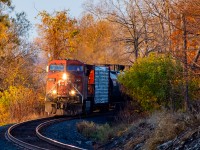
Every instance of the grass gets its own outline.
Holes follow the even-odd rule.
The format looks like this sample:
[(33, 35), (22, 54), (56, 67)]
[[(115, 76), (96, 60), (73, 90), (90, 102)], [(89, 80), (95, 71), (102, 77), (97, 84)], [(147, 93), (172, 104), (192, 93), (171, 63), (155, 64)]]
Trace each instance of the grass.
[(121, 124), (122, 125), (118, 125), (115, 127), (113, 127), (107, 123), (102, 125), (96, 124), (93, 122), (84, 121), (77, 123), (77, 125), (76, 125), (79, 132), (83, 134), (85, 137), (90, 138), (90, 139), (98, 142), (103, 143), (107, 142), (115, 137), (120, 136), (122, 135), (126, 128), (126, 126)]
[[(118, 123), (108, 124), (99, 125), (94, 123), (95, 122), (90, 122), (84, 121), (77, 124), (78, 131), (87, 137), (93, 140), (93, 141), (100, 142), (100, 144), (104, 144), (112, 140), (117, 138), (115, 137), (123, 137), (123, 143), (121, 143), (122, 149), (132, 149), (138, 144), (143, 142), (144, 144), (142, 148), (143, 149), (153, 150), (157, 148), (158, 145), (162, 144), (167, 141), (175, 139), (176, 137), (187, 129), (200, 124), (200, 119), (199, 114), (193, 115), (185, 113), (179, 112), (174, 113), (163, 111), (161, 112), (155, 112), (150, 115), (146, 115), (146, 119), (142, 114), (142, 117), (138, 118), (138, 115), (133, 115), (134, 117), (137, 116), (135, 120), (129, 116), (127, 116), (127, 112), (123, 115), (122, 113), (122, 111), (117, 119)], [(124, 121), (121, 122), (122, 116), (125, 116)], [(129, 121), (132, 120), (132, 123)]]
[(176, 137), (182, 133), (187, 129), (197, 125), (198, 124), (200, 124), (200, 120), (193, 115), (189, 114), (190, 113), (177, 112), (175, 113), (167, 112), (163, 111), (165, 112), (157, 112), (153, 114), (147, 119), (147, 123), (151, 125), (154, 129), (153, 128), (151, 135), (150, 133), (148, 140), (147, 138), (144, 147), (144, 149), (148, 149), (151, 150), (156, 149), (158, 145), (162, 144), (167, 141), (175, 139)]
[(145, 148), (152, 149), (156, 149), (157, 145), (161, 144), (169, 140), (173, 139), (187, 128), (187, 125), (183, 117), (183, 114), (179, 114), (163, 113), (155, 113), (157, 114), (153, 114), (147, 121), (154, 126), (154, 130), (151, 135), (147, 140), (145, 144)]
[(142, 115), (138, 113), (137, 113), (131, 109), (129, 108), (122, 110), (117, 116), (116, 115), (113, 122), (108, 123), (100, 125), (93, 122), (83, 121), (76, 124), (78, 131), (86, 137), (91, 139), (97, 142), (104, 143), (105, 143), (112, 140), (113, 139), (119, 137), (123, 135), (127, 132), (128, 128), (132, 123), (137, 121), (139, 119), (144, 117), (143, 113)]
[(84, 135), (86, 137), (94, 140), (101, 141), (102, 141), (107, 138), (108, 135), (106, 135), (105, 130), (105, 129), (109, 129), (110, 128), (109, 125), (106, 124), (101, 126), (96, 124), (93, 122), (84, 121), (79, 123), (78, 122), (77, 127), (78, 131)]

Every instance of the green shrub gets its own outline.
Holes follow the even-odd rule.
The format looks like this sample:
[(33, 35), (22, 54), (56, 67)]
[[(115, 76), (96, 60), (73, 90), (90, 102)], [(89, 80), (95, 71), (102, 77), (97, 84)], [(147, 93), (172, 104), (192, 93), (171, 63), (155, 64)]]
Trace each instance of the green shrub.
[(182, 69), (181, 65), (170, 57), (150, 55), (149, 57), (145, 58), (137, 59), (139, 60), (135, 63), (134, 63), (130, 70), (119, 76), (119, 81), (126, 89), (126, 93), (130, 95), (140, 103), (142, 107), (146, 110), (150, 110), (159, 109), (161, 106), (170, 107), (171, 101), (174, 100), (173, 106), (174, 104), (175, 106), (180, 108), (183, 97), (182, 98), (183, 84)]

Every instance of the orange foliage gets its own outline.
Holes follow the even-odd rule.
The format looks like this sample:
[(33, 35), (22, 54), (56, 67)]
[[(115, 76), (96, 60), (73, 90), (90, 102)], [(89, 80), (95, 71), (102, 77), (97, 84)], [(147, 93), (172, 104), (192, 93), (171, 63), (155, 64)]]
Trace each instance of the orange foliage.
[(74, 52), (77, 43), (76, 38), (77, 33), (78, 35), (78, 30), (76, 26), (77, 21), (75, 19), (71, 19), (68, 15), (67, 11), (63, 10), (65, 11), (57, 12), (52, 13), (54, 14), (48, 14), (48, 13), (44, 11), (38, 14), (41, 18), (41, 23), (37, 25), (40, 37), (35, 40), (36, 44), (43, 50), (47, 52), (50, 57), (50, 61), (51, 59), (66, 58), (73, 50)]
[(79, 53), (78, 57), (83, 61), (89, 63), (102, 63), (100, 64), (107, 63), (119, 63), (120, 57), (120, 53), (122, 49), (119, 42), (117, 43), (113, 41), (116, 37), (116, 26), (106, 20), (96, 20), (92, 15), (88, 14), (87, 14), (82, 17), (80, 21), (80, 25), (79, 30), (80, 28), (79, 37), (79, 42), (78, 47), (80, 55)]
[[(200, 45), (199, 39), (200, 25), (199, 26), (200, 18), (200, 1), (198, 0), (181, 0), (173, 6), (176, 11), (176, 13), (171, 14), (172, 19), (175, 26), (171, 36), (172, 44), (172, 48), (175, 55), (176, 56), (182, 58), (184, 54), (183, 53), (183, 21), (181, 17), (184, 15), (186, 22), (185, 20), (186, 29), (187, 49), (187, 54), (189, 66), (190, 65), (195, 62), (194, 61), (198, 52)], [(197, 62), (200, 66), (200, 62), (199, 60)]]

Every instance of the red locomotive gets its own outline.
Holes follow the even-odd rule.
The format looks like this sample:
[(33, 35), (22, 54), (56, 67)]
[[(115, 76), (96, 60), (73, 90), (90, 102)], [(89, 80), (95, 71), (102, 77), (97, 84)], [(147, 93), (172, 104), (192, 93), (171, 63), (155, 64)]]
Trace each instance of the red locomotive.
[[(121, 69), (125, 67), (118, 65), (88, 65), (81, 62), (77, 60), (71, 60), (65, 59), (67, 60), (53, 60), (48, 63), (47, 70), (48, 73), (46, 87), (46, 92), (45, 111), (49, 114), (77, 114), (83, 112), (91, 112), (94, 108), (99, 107), (105, 109), (109, 109), (108, 108), (111, 103), (119, 101), (121, 95), (117, 81), (117, 77), (118, 71), (116, 71), (116, 68)], [(115, 69), (111, 71), (111, 67)]]

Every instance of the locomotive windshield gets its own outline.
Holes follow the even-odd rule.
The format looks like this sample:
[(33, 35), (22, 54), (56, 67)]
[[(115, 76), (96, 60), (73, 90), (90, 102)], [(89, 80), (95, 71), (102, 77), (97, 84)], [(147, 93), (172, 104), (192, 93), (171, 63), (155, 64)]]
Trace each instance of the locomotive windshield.
[(67, 68), (68, 71), (83, 71), (83, 66), (77, 65), (68, 65)]
[(64, 69), (64, 65), (60, 65), (54, 64), (52, 66), (51, 64), (49, 68), (50, 70), (51, 71), (63, 71)]

